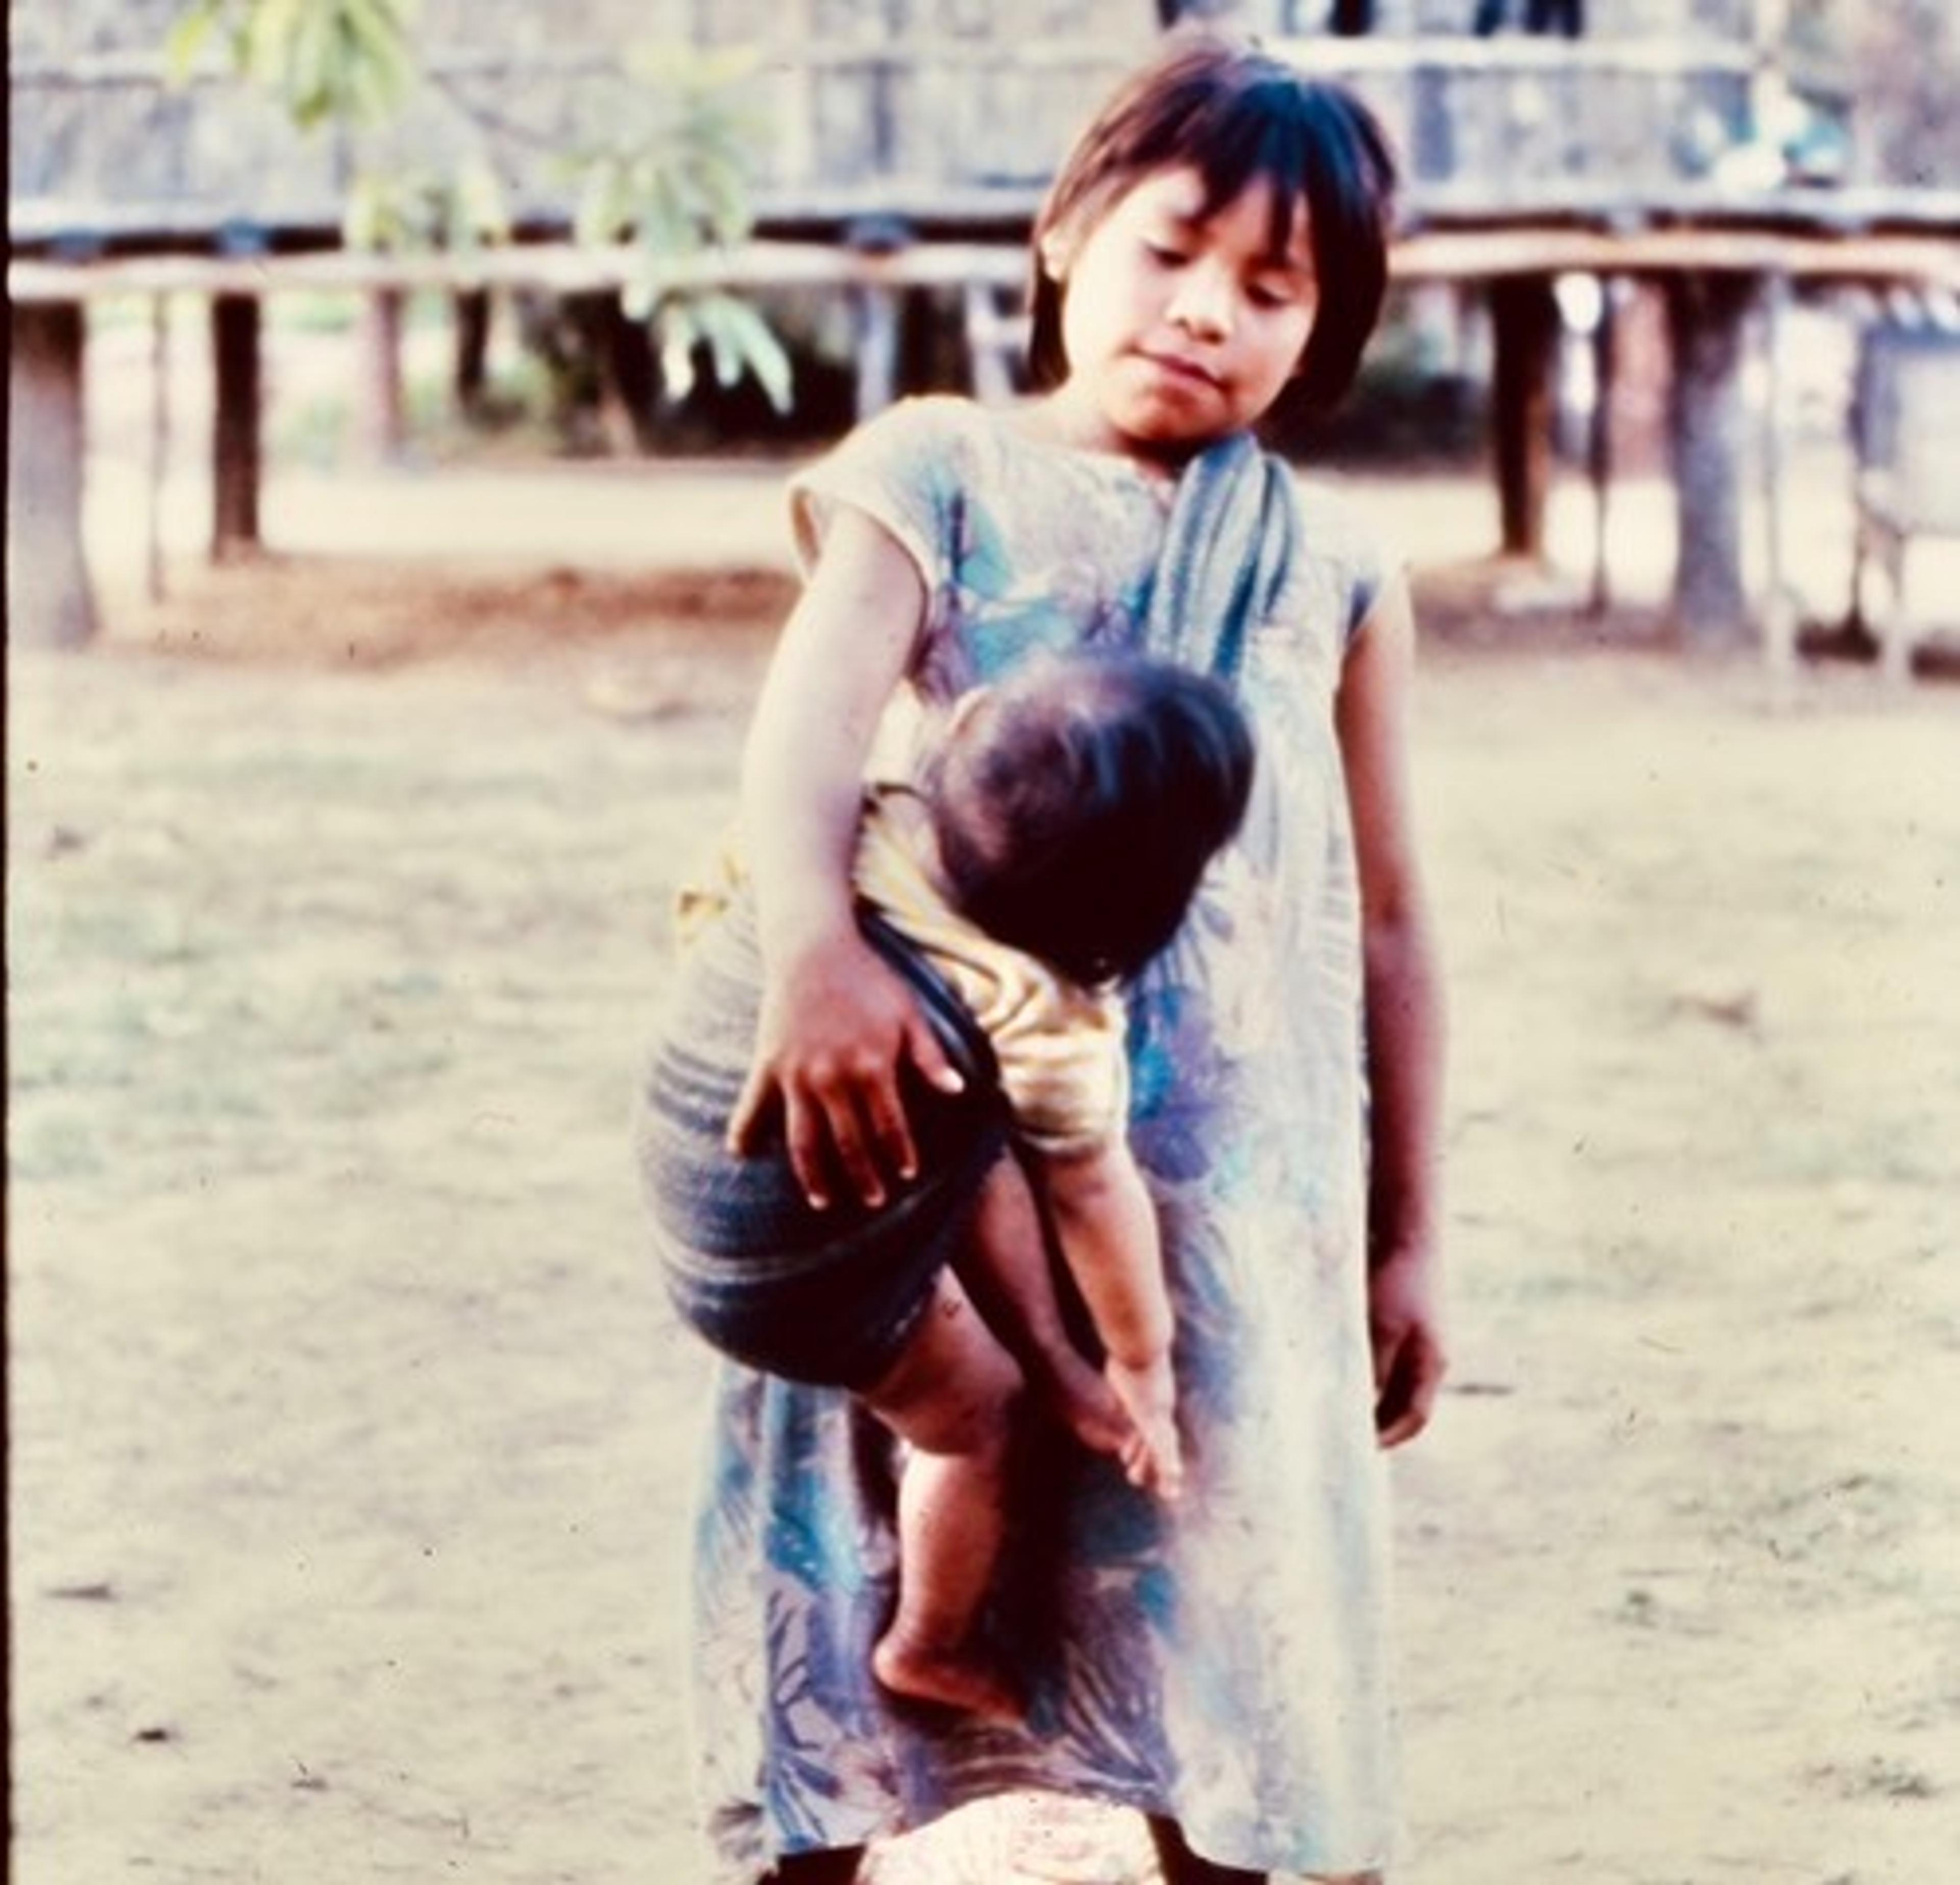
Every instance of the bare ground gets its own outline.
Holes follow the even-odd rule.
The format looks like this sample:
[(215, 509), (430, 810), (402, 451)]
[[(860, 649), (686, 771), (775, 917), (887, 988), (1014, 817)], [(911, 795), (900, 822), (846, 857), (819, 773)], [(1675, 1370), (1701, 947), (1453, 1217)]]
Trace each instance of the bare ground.
[[(662, 974), (667, 894), (728, 806), (739, 723), (787, 593), (784, 573), (683, 536), (663, 565), (291, 555), (241, 570), (174, 569), (166, 605), (113, 592), (108, 642), (76, 659), (15, 654), (9, 679), (10, 1326), (15, 1877), (30, 1885), (122, 1878), (683, 1881), (695, 1877), (676, 1685), (683, 1533), (703, 1361), (663, 1321), (642, 1252), (621, 1127), (633, 1041)], [(1960, 1346), (1960, 693), (1937, 680), (1897, 692), (1844, 663), (1770, 678), (1651, 648), (1651, 622), (1549, 612), (1494, 632), (1488, 570), (1419, 567), (1430, 644), (1419, 710), (1424, 811), (1454, 993), (1456, 1066), (1449, 1111), (1456, 1378), (1436, 1429), (1398, 1464), (1411, 1857), (1396, 1885), (1936, 1885), (1960, 1852), (1960, 1462), (1950, 1432)], [(1147, 1876), (1133, 1824), (1020, 1804), (889, 1848), (884, 1880), (1124, 1882)]]

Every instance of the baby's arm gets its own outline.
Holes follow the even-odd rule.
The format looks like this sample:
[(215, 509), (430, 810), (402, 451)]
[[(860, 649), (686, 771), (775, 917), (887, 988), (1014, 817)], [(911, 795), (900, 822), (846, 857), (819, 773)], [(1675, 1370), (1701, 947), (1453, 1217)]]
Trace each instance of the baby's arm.
[(1171, 1359), (1173, 1316), (1163, 1276), (1157, 1219), (1140, 1171), (1120, 1136), (1100, 1149), (1072, 1157), (1043, 1157), (1033, 1161), (1062, 1254), (1107, 1354), (1106, 1377), (1138, 1430), (1121, 1456), (1131, 1482), (1172, 1499), (1182, 1488), (1182, 1461), (1175, 1416), (1175, 1388)]
[(907, 1058), (934, 1084), (956, 1091), (959, 1082), (908, 989), (859, 933), (851, 879), (867, 756), (880, 716), (904, 672), (924, 615), (924, 586), (917, 567), (894, 538), (862, 513), (845, 509), (833, 522), (819, 562), (783, 631), (745, 746), (742, 794), (743, 841), (754, 882), (765, 984), (754, 1063), (730, 1124), (737, 1149), (751, 1149), (765, 1117), (780, 1105), (789, 1159), (813, 1203), (827, 1203), (840, 1179), (874, 1206), (890, 1178), (911, 1175), (916, 1159), (898, 1087), (899, 1068)]

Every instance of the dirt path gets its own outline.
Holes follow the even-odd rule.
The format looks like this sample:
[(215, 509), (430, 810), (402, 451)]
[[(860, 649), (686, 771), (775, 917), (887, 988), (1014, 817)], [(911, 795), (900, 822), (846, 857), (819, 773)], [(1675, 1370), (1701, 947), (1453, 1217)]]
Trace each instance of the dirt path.
[[(291, 563), (196, 583), (86, 659), (15, 658), (9, 707), (14, 1877), (29, 1885), (119, 1878), (684, 1881), (695, 1877), (679, 1750), (680, 1550), (702, 1359), (664, 1324), (641, 1250), (620, 1122), (636, 1021), (654, 995), (668, 891), (729, 803), (735, 732), (781, 592), (768, 573), (705, 593), (673, 576)], [(1952, 1444), (1960, 1256), (1960, 696), (1945, 684), (1889, 695), (1851, 670), (1810, 673), (1778, 698), (1758, 675), (1624, 653), (1478, 651), (1449, 644), (1430, 660), (1421, 704), (1424, 796), (1455, 993), (1457, 1072), (1449, 1108), (1458, 1372), (1439, 1428), (1399, 1465), (1412, 1885), (1933, 1885), (1960, 1850), (1960, 1459)], [(1134, 1826), (1021, 1813), (892, 1852), (883, 1878), (1119, 1881), (1141, 1875)]]

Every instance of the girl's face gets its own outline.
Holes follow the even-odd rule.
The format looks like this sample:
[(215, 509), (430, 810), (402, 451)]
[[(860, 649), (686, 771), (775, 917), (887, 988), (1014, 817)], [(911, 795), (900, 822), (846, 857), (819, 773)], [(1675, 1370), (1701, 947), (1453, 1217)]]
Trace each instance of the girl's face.
[(1174, 459), (1260, 418), (1300, 366), (1319, 307), (1319, 289), (1303, 212), (1293, 215), (1284, 248), (1273, 247), (1273, 186), (1260, 179), (1205, 220), (1204, 181), (1195, 170), (1176, 167), (1145, 176), (1087, 229), (1053, 231), (1042, 243), (1042, 267), (1063, 286), (1061, 334), (1070, 370), (1049, 408), (1055, 423), (1074, 443)]

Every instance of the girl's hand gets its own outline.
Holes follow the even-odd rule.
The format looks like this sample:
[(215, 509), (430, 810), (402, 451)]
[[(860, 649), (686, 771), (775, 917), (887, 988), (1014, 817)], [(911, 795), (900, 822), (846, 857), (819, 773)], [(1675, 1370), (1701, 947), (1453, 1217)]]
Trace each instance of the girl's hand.
[(1370, 1326), (1376, 1393), (1375, 1422), (1380, 1445), (1395, 1448), (1414, 1438), (1427, 1424), (1446, 1370), (1431, 1261), (1427, 1250), (1410, 1245), (1378, 1259), (1368, 1278)]
[(828, 1208), (840, 1182), (871, 1209), (884, 1203), (890, 1184), (915, 1175), (918, 1157), (899, 1090), (900, 1070), (908, 1062), (933, 1087), (956, 1094), (963, 1085), (902, 980), (852, 928), (794, 953), (768, 981), (759, 1016), (755, 1059), (730, 1121), (730, 1148), (740, 1155), (755, 1150), (766, 1121), (780, 1108), (787, 1155), (813, 1209)]
[(1111, 1358), (1105, 1365), (1105, 1376), (1134, 1426), (1134, 1431), (1122, 1443), (1118, 1455), (1129, 1483), (1169, 1501), (1175, 1501), (1182, 1492), (1184, 1475), (1181, 1445), (1175, 1419), (1175, 1384), (1168, 1351), (1147, 1364), (1132, 1367)]

